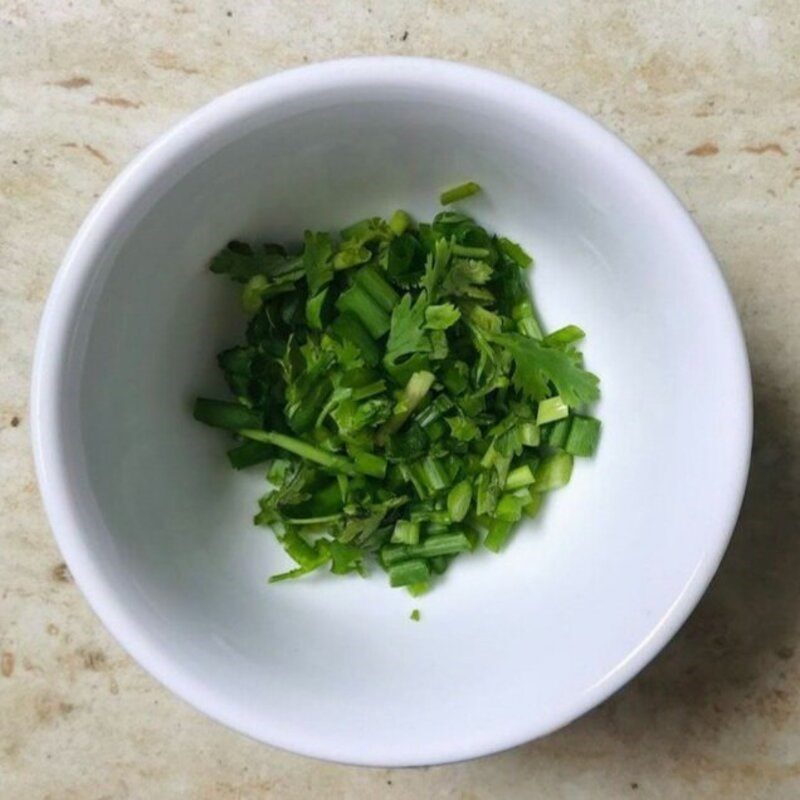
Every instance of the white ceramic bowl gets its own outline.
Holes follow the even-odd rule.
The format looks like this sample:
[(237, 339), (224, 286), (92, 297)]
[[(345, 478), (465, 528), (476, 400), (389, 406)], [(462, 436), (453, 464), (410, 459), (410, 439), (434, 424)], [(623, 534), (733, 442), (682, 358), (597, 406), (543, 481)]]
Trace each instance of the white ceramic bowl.
[[(47, 511), (67, 565), (99, 616), (130, 653), (168, 688), (211, 716), (264, 742), (322, 758), (370, 765), (415, 765), (463, 759), (506, 748), (560, 727), (612, 694), (646, 664), (678, 629), (703, 593), (726, 547), (743, 495), (751, 438), (751, 397), (746, 352), (731, 298), (709, 250), (683, 207), (649, 168), (612, 134), (563, 102), (507, 77), (457, 64), (414, 59), (370, 58), (320, 64), (265, 78), (213, 102), (167, 133), (125, 170), (96, 206), (73, 243), (51, 291), (38, 340), (32, 400), (36, 462)], [(504, 554), (462, 557), (436, 590), (418, 601), (388, 587), (382, 573), (367, 580), (327, 577), (269, 586), (265, 578), (287, 563), (270, 534), (251, 525), (256, 498), (265, 487), (259, 469), (238, 475), (226, 464), (224, 436), (191, 420), (190, 405), (195, 394), (223, 394), (214, 355), (243, 331), (234, 289), (205, 269), (210, 256), (230, 239), (297, 240), (304, 228), (333, 229), (358, 218), (405, 207), (423, 219), (435, 213), (439, 190), (469, 177), (486, 187), (466, 208), (488, 226), (522, 242), (538, 259), (532, 282), (543, 319), (550, 329), (575, 321), (585, 328), (587, 365), (602, 377), (604, 433), (597, 458), (581, 461), (568, 488), (549, 497), (543, 517), (520, 530)], [(414, 606), (423, 609), (420, 624), (408, 620)]]

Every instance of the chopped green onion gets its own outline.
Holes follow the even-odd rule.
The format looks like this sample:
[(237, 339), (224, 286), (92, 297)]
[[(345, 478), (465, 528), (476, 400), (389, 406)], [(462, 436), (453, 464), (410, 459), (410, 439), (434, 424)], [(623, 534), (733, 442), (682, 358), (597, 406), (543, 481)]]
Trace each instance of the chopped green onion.
[(356, 285), (364, 289), (367, 293), (385, 312), (390, 313), (399, 300), (399, 295), (384, 278), (383, 279), (375, 268), (369, 266), (361, 269), (357, 272), (353, 279)]
[(506, 478), (505, 487), (505, 491), (512, 491), (532, 484), (536, 481), (534, 475), (529, 465), (525, 464), (511, 470)]
[(536, 482), (533, 486), (535, 491), (542, 492), (554, 490), (565, 486), (570, 480), (573, 467), (573, 456), (567, 453), (559, 451), (545, 457), (536, 469)]
[(544, 432), (543, 441), (551, 447), (556, 448), (562, 448), (565, 446), (572, 423), (572, 417), (559, 420), (541, 430)]
[(386, 475), (387, 463), (386, 459), (378, 455), (361, 450), (355, 450), (351, 453), (353, 460), (354, 466), (357, 471), (363, 474), (378, 478), (382, 478)]
[(194, 403), (193, 415), (195, 419), (208, 425), (236, 431), (242, 428), (260, 427), (262, 423), (262, 415), (258, 412), (240, 404), (203, 398), (198, 398)]
[(490, 250), (482, 247), (473, 247), (457, 244), (452, 244), (451, 251), (454, 256), (477, 259), (487, 259), (490, 255)]
[(473, 181), (469, 181), (452, 188), (441, 193), (439, 202), (443, 205), (448, 205), (467, 198), (476, 194), (481, 191), (480, 185)]
[(389, 331), (390, 323), (390, 318), (383, 306), (379, 303), (359, 284), (355, 284), (341, 294), (336, 302), (336, 306), (339, 311), (353, 314), (369, 332), (373, 339), (378, 339)]
[(412, 506), (409, 510), (411, 520), (422, 523), (425, 522), (449, 525), (452, 520), (449, 513), (443, 510), (438, 510), (427, 507), (421, 508)]
[(550, 346), (564, 346), (572, 344), (584, 338), (585, 334), (583, 330), (577, 326), (573, 325), (568, 325), (544, 337), (543, 343)]
[(381, 446), (390, 435), (401, 428), (404, 423), (426, 395), (435, 381), (435, 376), (427, 371), (420, 371), (412, 374), (403, 392), (396, 405), (392, 416), (376, 435), (376, 443)]
[(298, 564), (304, 568), (313, 568), (321, 560), (327, 560), (327, 552), (318, 546), (311, 546), (300, 534), (292, 532), (287, 532), (282, 539), (282, 543), (287, 554)]
[(416, 609), (413, 609), (410, 615), (410, 619), (413, 621), (420, 621), (421, 617), (420, 610), (415, 608)]
[(490, 523), (488, 532), (484, 540), (484, 546), (491, 551), (496, 553), (500, 551), (508, 539), (514, 526), (513, 522), (497, 519), (493, 519)]
[(512, 310), (511, 318), (515, 321), (517, 329), (524, 336), (538, 340), (542, 340), (543, 334), (540, 326), (537, 320), (532, 303), (528, 298), (523, 298)]
[(370, 384), (353, 388), (351, 396), (353, 400), (364, 400), (378, 394), (383, 394), (386, 390), (386, 383), (383, 379)]
[(421, 559), (415, 559), (391, 565), (388, 570), (390, 585), (394, 587), (407, 586), (426, 582), (430, 576), (429, 568), (426, 562)]
[(569, 412), (569, 407), (559, 395), (541, 401), (538, 406), (537, 417), (536, 421), (539, 426), (562, 419), (568, 416)]
[(385, 567), (411, 559), (422, 558), (431, 559), (437, 557), (457, 554), (471, 549), (471, 544), (467, 536), (463, 532), (455, 533), (441, 533), (428, 536), (422, 543), (411, 545), (388, 545), (381, 550), (381, 559)]
[(393, 214), (389, 221), (389, 227), (396, 236), (401, 236), (411, 224), (411, 218), (408, 213), (399, 209), (393, 213)]
[(263, 304), (263, 296), (269, 286), (269, 281), (265, 275), (260, 274), (254, 276), (248, 281), (243, 290), (241, 299), (243, 311), (248, 314), (254, 314), (258, 312)]
[(495, 511), (495, 517), (500, 520), (512, 522), (517, 522), (521, 519), (527, 498), (523, 499), (513, 494), (505, 494), (500, 498)]
[(482, 472), (478, 479), (476, 497), (476, 513), (480, 516), (491, 514), (495, 511), (500, 494), (500, 490), (497, 479), (487, 472)]
[(433, 521), (426, 526), (426, 535), (431, 536), (450, 532), (451, 525), (450, 523)]
[(356, 346), (367, 364), (371, 366), (377, 365), (380, 359), (380, 352), (372, 337), (356, 315), (348, 313), (341, 313), (334, 321), (331, 326), (332, 332), (338, 337), (351, 343)]
[(540, 430), (537, 424), (533, 422), (524, 422), (519, 427), (520, 442), (525, 446), (530, 447), (534, 447), (540, 444), (541, 437)]
[(428, 456), (422, 459), (417, 466), (419, 479), (426, 487), (429, 491), (434, 493), (446, 488), (449, 484), (449, 477), (441, 462), (433, 457)]
[(462, 533), (451, 533), (449, 534), (437, 534), (429, 537), (423, 542), (417, 545), (411, 546), (407, 549), (410, 555), (418, 557), (430, 558), (464, 552), (470, 549), (470, 543), (466, 536)]
[(534, 518), (538, 513), (542, 505), (544, 494), (535, 492), (531, 486), (529, 492), (528, 499), (524, 507), (525, 516), (529, 518)]
[(461, 522), (466, 516), (469, 510), (472, 498), (472, 486), (469, 480), (465, 479), (453, 487), (450, 491), (447, 498), (447, 507), (449, 515), (453, 522)]
[(501, 251), (504, 255), (510, 259), (518, 266), (524, 269), (528, 267), (533, 263), (533, 259), (520, 245), (504, 237), (498, 237), (497, 241)]
[(419, 524), (405, 519), (401, 519), (396, 522), (391, 538), (391, 542), (396, 544), (415, 545), (419, 542), (419, 535), (420, 533)]
[(320, 449), (302, 440), (279, 433), (246, 429), (242, 429), (238, 431), (242, 436), (260, 442), (274, 445), (310, 461), (314, 462), (330, 469), (340, 471), (346, 474), (356, 474), (358, 470), (355, 464), (343, 457)]
[(380, 560), (384, 567), (388, 569), (391, 565), (405, 561), (410, 558), (407, 546), (396, 545), (387, 545), (382, 548), (380, 552)]
[(593, 456), (599, 440), (601, 424), (597, 418), (575, 415), (572, 420), (570, 431), (564, 448), (566, 452), (576, 456)]

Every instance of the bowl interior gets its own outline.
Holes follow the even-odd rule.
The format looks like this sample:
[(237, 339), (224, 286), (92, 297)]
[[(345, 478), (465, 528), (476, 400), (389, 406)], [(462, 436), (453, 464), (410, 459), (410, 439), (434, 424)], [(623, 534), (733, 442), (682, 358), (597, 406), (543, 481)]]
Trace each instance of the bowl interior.
[[(149, 153), (97, 213), (65, 268), (80, 300), (66, 324), (69, 336), (53, 368), (58, 393), (58, 451), (76, 527), (57, 534), (77, 577), (112, 629), (156, 675), (209, 713), (266, 741), (314, 755), (363, 763), (428, 763), (475, 755), (519, 742), (564, 723), (609, 693), (644, 663), (685, 617), (717, 564), (738, 506), (749, 425), (746, 368), (735, 315), (713, 261), (683, 210), (644, 165), (598, 126), (557, 101), (504, 79), (462, 69), (437, 73), (431, 65), (413, 70), (356, 69), (349, 78), (270, 79), (208, 109)], [(271, 534), (251, 524), (257, 498), (265, 490), (262, 469), (236, 473), (226, 464), (227, 437), (192, 421), (190, 410), (195, 395), (225, 396), (214, 355), (243, 335), (236, 289), (207, 270), (208, 258), (230, 239), (297, 241), (305, 228), (335, 230), (350, 221), (404, 207), (423, 220), (434, 214), (439, 190), (469, 177), (486, 189), (462, 207), (491, 228), (521, 242), (537, 259), (531, 280), (540, 314), (549, 330), (574, 321), (587, 331), (586, 365), (602, 379), (603, 440), (596, 458), (578, 462), (571, 485), (548, 498), (542, 517), (521, 529), (501, 557), (483, 553), (460, 559), (433, 592), (419, 600), (389, 589), (380, 570), (367, 580), (320, 576), (270, 587), (265, 578), (288, 565)], [(420, 624), (408, 620), (414, 607), (423, 610)]]

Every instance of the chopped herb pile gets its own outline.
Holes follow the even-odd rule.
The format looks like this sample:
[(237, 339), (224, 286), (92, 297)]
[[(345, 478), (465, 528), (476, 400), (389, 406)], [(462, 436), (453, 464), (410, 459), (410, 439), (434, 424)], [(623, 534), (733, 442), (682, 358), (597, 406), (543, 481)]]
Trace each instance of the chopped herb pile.
[[(364, 573), (373, 560), (387, 572), (390, 585), (421, 594), (458, 554), (483, 546), (497, 553), (506, 543), (516, 523), (538, 513), (544, 493), (564, 486), (570, 479), (574, 456), (592, 456), (598, 443), (600, 422), (578, 411), (599, 397), (597, 377), (585, 370), (576, 344), (585, 334), (573, 324), (544, 336), (534, 312), (525, 274), (533, 260), (517, 243), (490, 233), (465, 214), (445, 210), (428, 223), (417, 224), (402, 210), (387, 220), (376, 217), (357, 222), (335, 236), (306, 230), (302, 246), (291, 251), (280, 245), (232, 242), (211, 262), (211, 270), (242, 285), (242, 305), (249, 318), (244, 343), (222, 352), (218, 359), (234, 400), (197, 399), (193, 412), (196, 420), (231, 431), (237, 443), (227, 454), (235, 469), (264, 464), (269, 485), (254, 522), (272, 529), (296, 567), (269, 580), (282, 582), (325, 567), (335, 574)], [(480, 187), (471, 183), (444, 192), (440, 200), (448, 204), (474, 194)]]

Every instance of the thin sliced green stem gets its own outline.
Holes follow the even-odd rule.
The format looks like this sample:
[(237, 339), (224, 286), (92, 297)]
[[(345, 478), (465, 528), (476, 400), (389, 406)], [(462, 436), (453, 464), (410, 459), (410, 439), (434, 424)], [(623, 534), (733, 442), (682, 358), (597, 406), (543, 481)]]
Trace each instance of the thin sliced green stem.
[(194, 403), (193, 415), (195, 419), (210, 426), (233, 430), (252, 427), (259, 427), (262, 423), (261, 414), (241, 404), (204, 398), (198, 398)]
[(343, 472), (349, 475), (356, 475), (359, 471), (355, 464), (342, 456), (320, 449), (300, 439), (276, 432), (248, 429), (240, 429), (239, 434), (246, 438), (273, 445), (332, 470)]
[(473, 247), (457, 244), (452, 244), (452, 254), (455, 256), (478, 259), (484, 259), (490, 256), (490, 252), (487, 248)]

